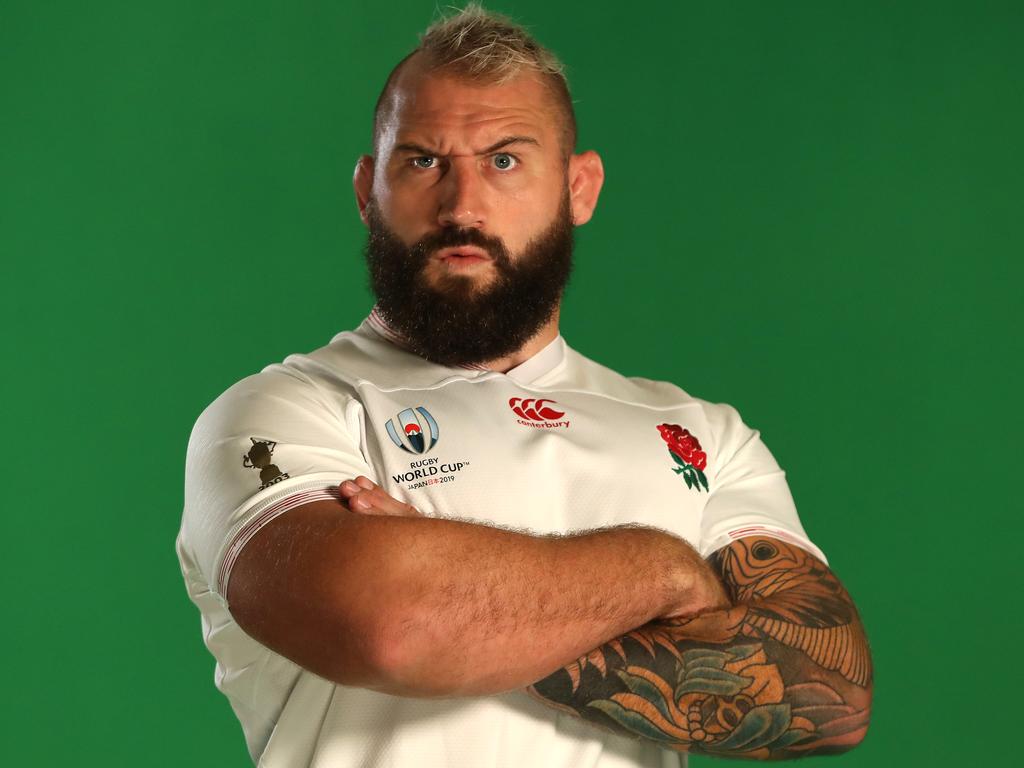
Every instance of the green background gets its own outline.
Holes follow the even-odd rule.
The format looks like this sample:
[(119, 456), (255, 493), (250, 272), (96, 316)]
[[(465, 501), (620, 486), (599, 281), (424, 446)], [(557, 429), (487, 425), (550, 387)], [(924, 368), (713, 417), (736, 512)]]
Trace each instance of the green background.
[[(521, 20), (566, 61), (580, 124), (580, 148), (601, 151), (608, 179), (594, 220), (578, 230), (577, 269), (567, 300), (562, 333), (577, 349), (625, 373), (672, 380), (696, 396), (735, 404), (785, 467), (804, 523), (860, 606), (874, 650), (877, 680), (873, 722), (864, 745), (836, 761), (848, 766), (1008, 761), (1019, 706), (1019, 503), (1010, 491), (1020, 455), (1021, 417), (1012, 400), (1020, 372), (1024, 6), (1016, 2), (734, 2), (609, 4), (524, 1), (489, 4)], [(241, 729), (213, 681), (213, 660), (202, 644), (198, 612), (187, 599), (172, 546), (181, 515), (184, 449), (197, 413), (229, 384), (293, 352), (311, 350), (361, 321), (371, 305), (360, 252), (365, 238), (349, 185), (356, 155), (369, 149), (371, 109), (385, 76), (435, 14), (430, 2), (61, 2), (0, 0), (0, 242), (3, 270), (5, 481), (4, 751), (8, 765), (248, 765)]]

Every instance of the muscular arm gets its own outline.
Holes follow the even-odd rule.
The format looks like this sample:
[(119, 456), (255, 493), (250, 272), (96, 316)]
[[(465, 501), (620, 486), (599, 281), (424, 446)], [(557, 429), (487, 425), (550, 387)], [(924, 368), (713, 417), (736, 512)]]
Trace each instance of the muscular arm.
[(597, 648), (527, 689), (538, 699), (622, 734), (652, 740), (667, 748), (699, 754), (760, 759), (786, 758), (846, 751), (860, 742), (868, 725), (872, 683), (870, 653), (858, 614), (848, 594), (826, 565), (798, 547), (768, 537), (748, 537), (714, 553), (709, 559), (735, 605), (724, 610), (713, 610), (688, 619), (655, 620)]
[(537, 536), (455, 520), (353, 513), (338, 503), (323, 501), (296, 508), (267, 524), (243, 549), (233, 569), (228, 588), (232, 614), (243, 630), (269, 647), (327, 679), (396, 695), (421, 697), (483, 695), (521, 688), (560, 668), (589, 649), (659, 616), (677, 615), (725, 601), (719, 582), (697, 553), (678, 537), (653, 529), (629, 525), (562, 537)]

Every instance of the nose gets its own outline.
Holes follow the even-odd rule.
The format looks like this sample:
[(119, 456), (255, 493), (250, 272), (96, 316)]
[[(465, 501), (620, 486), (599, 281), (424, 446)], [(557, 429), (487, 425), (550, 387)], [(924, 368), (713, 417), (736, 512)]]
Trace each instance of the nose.
[(483, 227), (486, 211), (484, 182), (480, 175), (477, 157), (452, 157), (441, 184), (442, 188), (438, 208), (438, 224), (443, 227)]

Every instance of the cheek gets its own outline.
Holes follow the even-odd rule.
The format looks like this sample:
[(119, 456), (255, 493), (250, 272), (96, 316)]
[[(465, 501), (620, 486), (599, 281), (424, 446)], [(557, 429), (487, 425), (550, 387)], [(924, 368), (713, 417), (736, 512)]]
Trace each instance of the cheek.
[(561, 199), (556, 195), (547, 195), (541, 196), (533, 192), (529, 194), (511, 195), (504, 198), (503, 202), (493, 211), (492, 220), (496, 228), (500, 227), (508, 247), (514, 253), (519, 252), (532, 239), (541, 234), (550, 227), (560, 209)]
[(403, 190), (402, 192), (391, 191), (388, 196), (378, 200), (379, 210), (391, 230), (407, 242), (412, 242), (423, 236), (430, 228), (437, 211), (430, 196), (411, 193)]

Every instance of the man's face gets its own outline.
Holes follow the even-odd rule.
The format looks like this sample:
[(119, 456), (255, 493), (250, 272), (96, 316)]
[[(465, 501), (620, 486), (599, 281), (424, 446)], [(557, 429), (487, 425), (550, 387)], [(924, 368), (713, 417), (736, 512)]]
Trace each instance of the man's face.
[(483, 86), (436, 74), (424, 74), (414, 65), (405, 69), (394, 87), (390, 109), (385, 108), (373, 170), (372, 189), (363, 214), (370, 232), (366, 251), (380, 311), (422, 356), (446, 364), (481, 362), (502, 357), (518, 349), (554, 316), (570, 270), (573, 216), (558, 116), (551, 96), (534, 75), (522, 75), (502, 86)]

